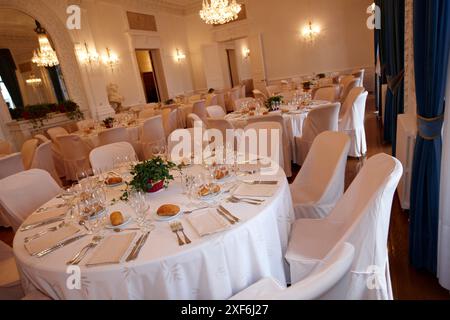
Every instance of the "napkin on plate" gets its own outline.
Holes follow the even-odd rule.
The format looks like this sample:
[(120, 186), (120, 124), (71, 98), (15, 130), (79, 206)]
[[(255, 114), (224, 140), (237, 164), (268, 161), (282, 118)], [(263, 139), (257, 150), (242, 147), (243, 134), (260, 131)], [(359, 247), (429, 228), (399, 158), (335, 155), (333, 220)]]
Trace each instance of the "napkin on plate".
[(119, 235), (114, 235), (110, 236), (104, 240), (102, 242), (97, 248), (86, 264), (86, 266), (93, 266), (100, 265), (115, 264), (120, 263), (124, 255), (128, 250), (136, 235), (136, 232)]
[(37, 213), (37, 212), (30, 216), (26, 221), (26, 225), (38, 223), (42, 221), (43, 221), (61, 216), (62, 217), (65, 215), (68, 210), (68, 208), (64, 206), (65, 207), (57, 208), (51, 208), (48, 210), (43, 212)]
[(235, 191), (233, 195), (237, 197), (272, 197), (276, 192), (279, 186), (275, 185), (259, 185), (241, 184)]
[(80, 229), (72, 225), (67, 225), (53, 232), (50, 232), (40, 237), (25, 244), (25, 247), (29, 254), (32, 255), (42, 251), (53, 246), (62, 241), (69, 238), (78, 233)]
[(197, 213), (198, 214), (191, 215), (186, 218), (192, 226), (201, 237), (218, 232), (222, 231), (228, 228), (230, 225), (225, 222), (220, 216), (211, 209)]

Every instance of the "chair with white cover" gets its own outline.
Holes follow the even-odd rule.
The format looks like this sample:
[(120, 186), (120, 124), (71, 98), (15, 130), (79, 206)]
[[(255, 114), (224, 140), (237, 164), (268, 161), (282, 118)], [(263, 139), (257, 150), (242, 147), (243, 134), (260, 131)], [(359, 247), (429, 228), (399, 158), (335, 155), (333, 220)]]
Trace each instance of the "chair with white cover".
[(146, 108), (139, 112), (139, 119), (147, 119), (154, 116), (155, 114), (155, 113), (154, 109), (150, 108)]
[(314, 96), (314, 100), (323, 100), (327, 101), (332, 102), (338, 101), (340, 96), (340, 87), (336, 85), (337, 86), (329, 86), (318, 88), (315, 92)]
[(240, 97), (241, 99), (246, 97), (246, 86), (243, 84), (239, 86), (240, 90)]
[(62, 183), (56, 170), (53, 157), (52, 144), (51, 140), (41, 144), (36, 148), (31, 164), (30, 169), (41, 169), (47, 171), (58, 184), (58, 185), (62, 186)]
[(354, 157), (362, 157), (366, 154), (367, 150), (366, 138), (364, 125), (366, 104), (368, 93), (369, 92), (365, 91), (356, 96), (356, 93), (360, 92), (359, 88), (354, 88), (351, 93), (352, 97), (354, 94), (356, 97), (353, 102), (351, 106), (346, 109), (344, 115), (339, 120), (339, 131), (347, 134), (351, 139), (351, 144), (349, 154), (349, 156)]
[(351, 90), (347, 96), (347, 97), (343, 103), (342, 102), (341, 108), (339, 114), (339, 119), (341, 120), (346, 113), (352, 106), (355, 101), (358, 97), (360, 95), (365, 92), (365, 88), (361, 87), (356, 87)]
[(83, 140), (79, 136), (74, 134), (59, 136), (56, 139), (60, 146), (65, 168), (65, 176), (67, 180), (76, 181), (78, 178), (78, 172), (83, 171), (90, 171), (89, 154), (89, 148)]
[(226, 114), (222, 108), (223, 107), (221, 107), (217, 105), (215, 105), (207, 107), (207, 113), (209, 118), (221, 118), (225, 117)]
[(49, 139), (45, 136), (41, 134), (38, 134), (33, 137), (39, 141), (39, 145), (50, 141), (50, 139)]
[(343, 243), (334, 248), (324, 259), (322, 264), (317, 267), (308, 277), (286, 288), (282, 286), (273, 278), (264, 278), (235, 295), (229, 300), (313, 300), (320, 299), (338, 283), (350, 269), (354, 258), (355, 250), (351, 244), (347, 243)]
[(252, 92), (255, 99), (260, 101), (263, 102), (267, 100), (267, 96), (264, 93), (257, 89), (254, 89)]
[(56, 128), (51, 128), (47, 130), (47, 133), (53, 143), (52, 146), (53, 153), (55, 165), (57, 171), (59, 176), (61, 177), (65, 175), (65, 168), (63, 158), (61, 151), (61, 149), (56, 140), (56, 137), (61, 135), (65, 135), (69, 134), (67, 130), (61, 127), (54, 127)]
[(203, 120), (195, 114), (193, 113), (191, 113), (187, 116), (188, 128), (191, 128), (195, 126), (195, 123), (201, 123), (201, 126), (205, 128), (206, 126)]
[(140, 141), (142, 152), (141, 158), (148, 159), (153, 156), (152, 151), (152, 146), (157, 145), (166, 144), (167, 140), (166, 139), (166, 135), (165, 130), (163, 124), (163, 120), (161, 115), (160, 115), (147, 119), (143, 124), (140, 139)]
[(217, 105), (221, 106), (225, 113), (226, 111), (226, 105), (225, 92), (216, 92), (215, 94), (217, 99), (216, 104)]
[(77, 122), (77, 127), (79, 131), (82, 131), (86, 129), (93, 128), (94, 128), (94, 120), (92, 119), (85, 119), (87, 120), (82, 120)]
[(201, 100), (202, 100), (202, 95), (200, 94), (196, 94), (189, 97), (189, 102), (193, 103), (194, 102)]
[(24, 297), (24, 292), (21, 285), (20, 276), (16, 264), (15, 259), (12, 248), (3, 242), (1, 240), (0, 242), (0, 300), (18, 300)]
[(31, 167), (32, 161), (39, 142), (37, 139), (30, 139), (26, 141), (25, 141), (23, 145), (22, 146), (21, 151), (23, 163), (25, 170), (29, 170)]
[(233, 103), (233, 111), (238, 111), (242, 109), (245, 106), (252, 103), (254, 103), (257, 101), (253, 98), (252, 98), (248, 97), (250, 98), (236, 99)]
[(234, 130), (234, 126), (229, 121), (225, 119), (215, 118), (208, 118), (207, 121), (208, 129), (217, 129), (221, 131), (225, 140), (226, 136), (226, 131), (229, 130)]
[(0, 155), (8, 155), (12, 153), (12, 148), (11, 144), (7, 141), (3, 140), (0, 140)]
[(346, 99), (351, 90), (359, 85), (360, 81), (358, 78), (354, 78), (354, 79), (347, 83), (347, 85), (342, 88), (340, 101), (343, 103)]
[(16, 174), (0, 180), (0, 205), (12, 227), (16, 231), (19, 227), (31, 214), (60, 193), (61, 189), (48, 172), (38, 169), (31, 169)]
[(21, 153), (16, 153), (1, 157), (0, 158), (0, 179), (2, 179), (14, 174), (21, 172), (25, 170), (22, 159), (22, 157)]
[(56, 143), (56, 137), (62, 135), (66, 135), (70, 133), (65, 129), (61, 127), (55, 127), (47, 130), (47, 133), (53, 142)]
[(179, 110), (175, 109), (167, 113), (163, 113), (162, 117), (163, 119), (163, 125), (166, 137), (168, 137), (170, 134), (172, 132), (178, 128), (178, 122), (179, 124), (178, 117), (178, 111)]
[(285, 121), (283, 117), (280, 113), (271, 113), (268, 115), (258, 116), (252, 117), (248, 119), (248, 124), (259, 122), (276, 122), (280, 124), (282, 128), (282, 133), (283, 138), (282, 147), (284, 156), (283, 159), (283, 164), (282, 166), (284, 170), (287, 177), (292, 177), (291, 161), (292, 163), (292, 150), (293, 146), (291, 146), (291, 142), (288, 135), (288, 129)]
[(240, 88), (238, 87), (234, 87), (236, 88), (231, 89), (228, 95), (228, 99), (226, 105), (226, 111), (228, 112), (237, 110), (235, 109), (236, 101), (240, 99)]
[(171, 133), (168, 139), (168, 152), (169, 158), (173, 161), (177, 161), (185, 159), (191, 159), (192, 155), (196, 154), (200, 155), (205, 146), (208, 144), (208, 141), (203, 141), (203, 136), (205, 131), (201, 127), (197, 127), (198, 128), (178, 129)]
[(306, 159), (301, 168), (299, 173), (290, 187), (293, 200), (296, 219), (318, 219), (326, 217), (342, 196), (344, 191), (345, 173), (350, 142), (348, 136), (342, 133), (328, 131), (320, 134), (316, 137)]
[(295, 143), (296, 163), (302, 166), (315, 139), (320, 133), (327, 131), (338, 131), (340, 103), (333, 103), (319, 106), (310, 111), (304, 122), (301, 136), (294, 137)]
[(129, 142), (129, 137), (128, 133), (127, 128), (123, 127), (116, 127), (118, 128), (113, 128), (102, 131), (98, 134), (100, 145), (106, 145), (119, 142)]
[(364, 86), (364, 81), (365, 69), (361, 69), (357, 70), (354, 70), (353, 75), (355, 78), (359, 79), (359, 83), (358, 86)]
[(266, 86), (266, 89), (269, 97), (271, 97), (281, 92), (281, 87), (278, 85), (268, 85), (270, 86)]
[[(266, 122), (259, 122), (249, 123), (244, 130), (244, 136), (242, 136), (238, 142), (238, 150), (242, 152), (254, 154), (255, 150), (259, 157), (267, 157), (284, 169), (284, 160), (285, 158), (283, 144), (283, 129), (279, 122), (269, 121)], [(256, 150), (251, 149), (251, 144), (255, 142), (255, 138), (257, 142)], [(253, 131), (257, 135), (255, 136), (251, 135)], [(279, 139), (275, 139), (277, 135)]]
[(130, 143), (126, 142), (120, 142), (102, 146), (94, 149), (90, 153), (89, 157), (92, 168), (95, 172), (101, 171), (110, 170), (114, 169), (114, 159), (118, 157), (124, 158), (128, 157), (129, 161), (133, 161), (136, 159), (136, 155), (135, 151), (133, 147)]
[(345, 75), (341, 75), (339, 79), (339, 84), (343, 87), (344, 87), (350, 82), (356, 78), (352, 75), (347, 74)]
[(219, 104), (218, 103), (218, 98), (216, 94), (207, 94), (205, 98), (205, 103), (206, 107), (207, 107)]
[(206, 101), (204, 100), (201, 100), (194, 102), (193, 105), (192, 113), (196, 114), (196, 115), (202, 119), (203, 119), (207, 118), (206, 103)]
[[(327, 299), (367, 300), (372, 299), (392, 299), (392, 292), (389, 271), (387, 243), (393, 196), (403, 171), (401, 163), (391, 156), (384, 154), (379, 154), (368, 159), (346, 192), (326, 218), (322, 219), (300, 219), (295, 221), (292, 228), (287, 252), (285, 256), (290, 266), (292, 284), (307, 277), (323, 260), (336, 244), (344, 242), (351, 243), (355, 248), (355, 256), (351, 268), (337, 286), (326, 295)], [(372, 279), (376, 281), (373, 287), (367, 285)]]

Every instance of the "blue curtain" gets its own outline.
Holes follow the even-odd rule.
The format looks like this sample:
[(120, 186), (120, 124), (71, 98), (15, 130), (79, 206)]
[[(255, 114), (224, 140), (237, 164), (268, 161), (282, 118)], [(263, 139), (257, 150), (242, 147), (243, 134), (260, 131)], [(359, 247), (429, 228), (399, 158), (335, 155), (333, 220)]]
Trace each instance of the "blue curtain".
[(377, 2), (381, 10), (381, 39), (380, 43), (381, 61), (389, 89), (386, 94), (386, 98), (384, 120), (384, 141), (392, 143), (392, 153), (395, 157), (396, 151), (396, 142), (397, 116), (405, 111), (403, 102), (404, 98), (403, 86), (404, 64), (404, 16), (405, 0), (382, 0)]
[(450, 44), (450, 0), (414, 0), (414, 41), (415, 69), (418, 122), (419, 131), (414, 154), (411, 193), (410, 224), (409, 236), (410, 240), (409, 248), (411, 265), (419, 269), (424, 269), (436, 274), (439, 207), (440, 175), (442, 142), (441, 137), (445, 104), (445, 92)]

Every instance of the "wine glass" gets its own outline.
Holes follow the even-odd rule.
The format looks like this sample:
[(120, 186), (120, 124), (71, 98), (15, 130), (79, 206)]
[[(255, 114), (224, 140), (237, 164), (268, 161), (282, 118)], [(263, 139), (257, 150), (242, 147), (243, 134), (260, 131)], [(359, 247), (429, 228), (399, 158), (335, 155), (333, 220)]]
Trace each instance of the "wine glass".
[(135, 212), (137, 217), (136, 221), (141, 228), (145, 222), (147, 213), (149, 206), (146, 204), (145, 197), (144, 193), (141, 191), (132, 191), (130, 197), (130, 204), (132, 208), (133, 208)]

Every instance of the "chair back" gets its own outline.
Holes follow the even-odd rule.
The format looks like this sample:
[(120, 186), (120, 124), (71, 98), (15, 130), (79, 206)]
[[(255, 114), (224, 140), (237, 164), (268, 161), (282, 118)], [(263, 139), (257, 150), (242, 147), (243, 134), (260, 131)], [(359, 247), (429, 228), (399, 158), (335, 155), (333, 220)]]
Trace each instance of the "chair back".
[(281, 92), (281, 87), (278, 85), (268, 85), (270, 86), (266, 86), (266, 89), (269, 97), (271, 97)]
[(47, 142), (40, 144), (36, 149), (31, 165), (30, 169), (41, 169), (47, 171), (58, 184), (58, 185), (62, 186), (62, 183), (56, 170), (53, 156), (52, 145), (52, 141), (47, 141)]
[(214, 105), (217, 105), (218, 103), (218, 98), (216, 94), (208, 94), (207, 96), (206, 94), (206, 99), (205, 103), (206, 107)]
[(206, 106), (206, 102), (205, 100), (201, 100), (193, 103), (193, 113), (195, 114), (202, 119), (208, 118), (207, 117)]
[(56, 128), (51, 128), (47, 130), (47, 133), (52, 141), (55, 143), (56, 143), (56, 137), (58, 136), (65, 135), (69, 134), (67, 130), (61, 127), (54, 127)]
[(3, 140), (0, 140), (0, 155), (8, 155), (12, 153), (12, 148), (11, 144), (7, 141)]
[(120, 142), (102, 146), (94, 149), (90, 153), (89, 157), (92, 168), (94, 172), (105, 171), (114, 169), (114, 159), (119, 157), (123, 159), (126, 157), (131, 161), (135, 161), (137, 158), (135, 151), (133, 147), (130, 143), (126, 142)]
[(0, 179), (2, 179), (15, 174), (19, 172), (25, 171), (24, 167), (21, 153), (13, 153), (15, 154), (11, 154), (1, 157), (0, 158)]
[(141, 141), (145, 143), (149, 143), (160, 140), (165, 139), (165, 132), (164, 130), (162, 116), (158, 115), (153, 117), (146, 120), (143, 124), (141, 135)]
[(201, 123), (201, 125), (204, 129), (206, 127), (203, 120), (195, 114), (193, 113), (192, 113), (187, 116), (188, 123), (188, 127), (191, 128), (193, 128), (196, 122), (199, 123)]
[(48, 172), (38, 169), (33, 169), (21, 172), (0, 180), (0, 204), (15, 232), (23, 222), (35, 211), (60, 193), (61, 189)]
[(225, 92), (218, 92), (216, 93), (215, 93), (217, 100), (215, 104), (221, 106), (224, 111), (226, 110), (226, 109)]
[(171, 133), (168, 139), (168, 152), (169, 158), (173, 161), (177, 161), (185, 159), (191, 159), (191, 156), (195, 154), (200, 154), (201, 150), (207, 145), (207, 141), (203, 141), (203, 136), (205, 132), (202, 128), (190, 128), (186, 129), (177, 129)]
[(77, 123), (77, 127), (79, 131), (83, 131), (83, 130), (91, 128), (94, 128), (95, 124), (93, 119), (85, 119), (87, 120), (78, 121)]
[(39, 143), (37, 139), (29, 139), (23, 144), (21, 150), (23, 163), (25, 170), (30, 170), (31, 166), (35, 152)]
[(343, 87), (342, 92), (341, 98), (341, 102), (344, 102), (346, 99), (351, 90), (359, 85), (360, 81), (358, 78), (354, 78), (354, 79), (347, 83), (346, 86)]
[(221, 106), (215, 105), (207, 107), (207, 114), (209, 118), (221, 118), (225, 117), (226, 114)]
[(175, 109), (166, 114), (165, 116), (163, 113), (163, 125), (165, 133), (165, 135), (167, 138), (170, 134), (172, 132), (178, 128), (178, 111), (179, 110)]
[(340, 107), (341, 107), (340, 103), (333, 103), (319, 106), (315, 108), (308, 113), (308, 116), (305, 120), (302, 131), (302, 140), (310, 142), (313, 142), (316, 137), (321, 133), (327, 131), (338, 131), (339, 113)]
[(86, 159), (88, 155), (88, 151), (89, 151), (87, 146), (82, 139), (78, 135), (74, 134), (67, 135), (59, 136), (55, 139), (60, 146), (62, 155), (65, 161), (76, 161)]
[(139, 119), (147, 119), (154, 116), (155, 114), (155, 112), (153, 108), (146, 108), (139, 112)]
[(316, 90), (315, 94), (314, 95), (314, 100), (326, 100), (324, 101), (334, 102), (339, 100), (339, 96), (340, 90), (339, 86), (328, 86), (326, 87), (322, 87)]
[(119, 142), (129, 142), (129, 137), (128, 133), (127, 128), (121, 127), (116, 127), (118, 128), (113, 128), (102, 131), (98, 134), (100, 145), (106, 145)]
[(246, 97), (246, 87), (243, 83), (240, 87), (240, 96), (239, 96), (241, 99)]
[(348, 130), (352, 130), (360, 128), (364, 128), (365, 111), (366, 105), (366, 101), (368, 96), (368, 92), (363, 89), (365, 88), (357, 87), (352, 89), (351, 93), (349, 94), (348, 101), (345, 102), (345, 109), (343, 110), (344, 114), (343, 114), (339, 124), (339, 130), (343, 131)]
[(39, 145), (47, 142), (50, 141), (47, 137), (41, 134), (38, 134), (33, 137), (39, 141)]
[(230, 122), (225, 119), (211, 118), (209, 118), (207, 119), (208, 129), (217, 129), (221, 131), (223, 136), (224, 141), (225, 141), (226, 135), (226, 130), (230, 130), (229, 129), (233, 130), (235, 128), (234, 127)]

